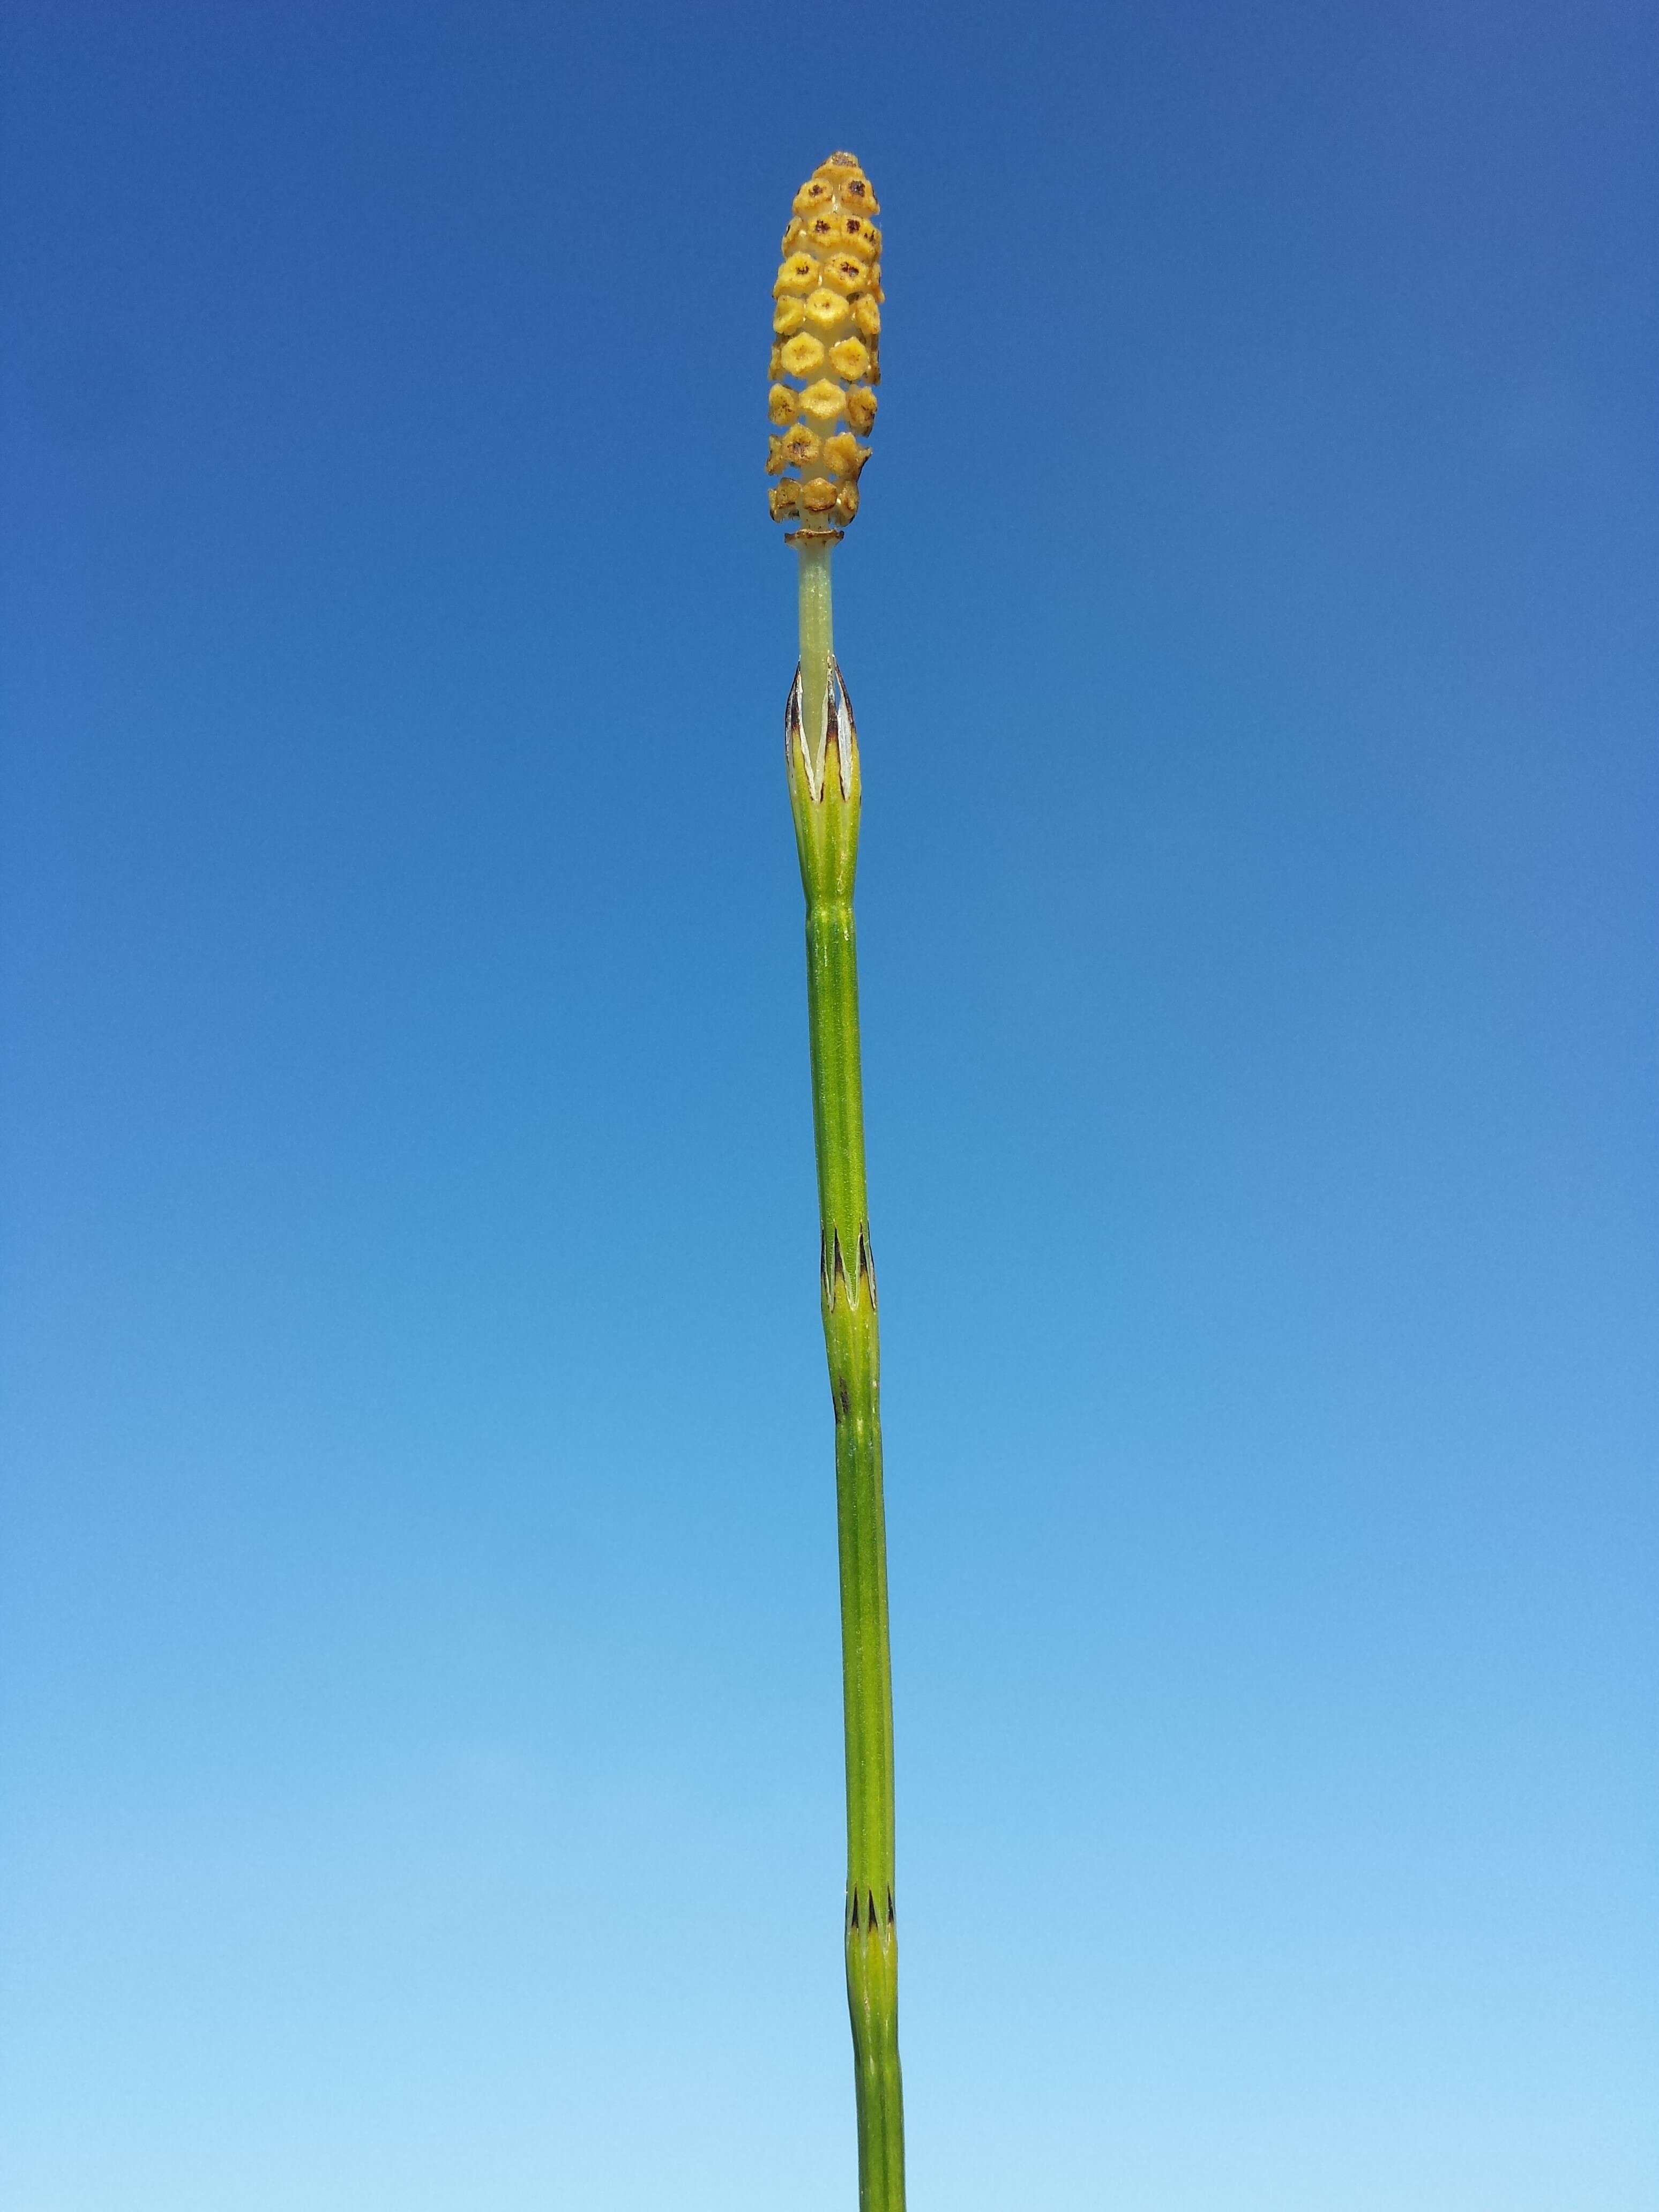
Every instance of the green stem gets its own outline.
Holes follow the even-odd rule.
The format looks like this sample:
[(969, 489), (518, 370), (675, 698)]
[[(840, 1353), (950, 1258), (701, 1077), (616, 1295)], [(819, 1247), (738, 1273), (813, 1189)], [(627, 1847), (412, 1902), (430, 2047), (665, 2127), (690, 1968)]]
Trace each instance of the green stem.
[[(833, 648), (833, 627), (830, 565), (832, 542), (805, 540), (798, 544), (799, 573), (799, 670), (807, 738), (815, 755), (823, 743), (829, 667)], [(806, 886), (810, 905), (812, 888)]]
[(805, 897), (809, 1017), (821, 1235), (821, 1305), (835, 1415), (847, 1784), (848, 1872), (844, 1926), (857, 2100), (860, 2212), (903, 2212), (904, 2191), (902, 2094), (896, 2029), (893, 1755), (876, 1293), (866, 1203), (855, 933), (853, 908), (861, 785), (855, 735), (833, 672), (829, 542), (799, 544), (801, 725), (789, 734), (789, 781)]

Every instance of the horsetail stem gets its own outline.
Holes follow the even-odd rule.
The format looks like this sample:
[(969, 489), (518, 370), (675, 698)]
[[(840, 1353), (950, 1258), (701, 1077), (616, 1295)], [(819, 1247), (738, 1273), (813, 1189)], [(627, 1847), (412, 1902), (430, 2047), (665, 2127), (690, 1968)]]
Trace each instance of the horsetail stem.
[(772, 514), (802, 523), (790, 536), (799, 566), (799, 662), (785, 716), (787, 776), (805, 900), (809, 1023), (820, 1225), (821, 1307), (835, 1420), (847, 1790), (848, 1874), (844, 1915), (847, 1982), (854, 2058), (860, 2212), (902, 2212), (905, 2199), (901, 2078), (896, 2031), (893, 1759), (876, 1286), (866, 1201), (854, 894), (861, 799), (861, 770), (853, 715), (833, 650), (830, 557), (858, 507), (858, 477), (868, 456), (855, 437), (874, 422), (881, 292), (875, 196), (853, 155), (835, 154), (798, 192), (777, 282), (769, 413), (781, 434), (769, 441)]

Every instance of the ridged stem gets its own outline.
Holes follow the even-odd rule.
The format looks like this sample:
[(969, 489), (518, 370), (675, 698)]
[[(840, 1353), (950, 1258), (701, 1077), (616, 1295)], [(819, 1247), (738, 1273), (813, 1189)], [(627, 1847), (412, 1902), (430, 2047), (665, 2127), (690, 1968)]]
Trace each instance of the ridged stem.
[(844, 1925), (857, 2105), (860, 2212), (902, 2212), (905, 2200), (902, 2092), (897, 2040), (892, 1722), (879, 1395), (878, 1314), (866, 1200), (854, 891), (861, 787), (855, 737), (833, 661), (829, 543), (800, 544), (800, 716), (789, 738), (790, 788), (805, 896), (809, 1021), (821, 1232), (821, 1306), (835, 1417), (847, 1786), (848, 1872)]

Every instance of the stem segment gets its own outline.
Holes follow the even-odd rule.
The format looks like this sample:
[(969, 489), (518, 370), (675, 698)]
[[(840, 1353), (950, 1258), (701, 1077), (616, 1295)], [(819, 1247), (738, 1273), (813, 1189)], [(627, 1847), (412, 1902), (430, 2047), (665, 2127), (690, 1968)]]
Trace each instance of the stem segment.
[(821, 1225), (821, 1305), (835, 1415), (847, 1779), (848, 1875), (844, 1926), (857, 2101), (860, 2212), (902, 2212), (905, 2200), (901, 2079), (896, 2028), (893, 1754), (876, 1292), (866, 1203), (855, 933), (853, 908), (861, 789), (856, 736), (833, 655), (829, 543), (802, 537), (800, 560), (800, 667), (786, 727), (790, 789), (805, 891), (812, 1089)]

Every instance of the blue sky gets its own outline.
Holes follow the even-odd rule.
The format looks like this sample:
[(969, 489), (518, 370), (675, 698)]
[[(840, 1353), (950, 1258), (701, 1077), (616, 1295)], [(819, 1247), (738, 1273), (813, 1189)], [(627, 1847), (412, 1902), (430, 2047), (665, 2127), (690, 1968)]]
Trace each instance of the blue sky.
[(884, 1291), (912, 2203), (973, 2212), (1650, 2212), (1656, 2200), (1654, 19), (1635, 4), (732, 8), (12, 5), (0, 157), (5, 1185), (2, 2194), (19, 2212), (797, 2212), (853, 2202), (850, 2080), (841, 1987), (838, 1668), (798, 898), (779, 726), (792, 661), (792, 577), (764, 520), (766, 304), (778, 234), (799, 179), (835, 146), (862, 156), (888, 230), (884, 402), (862, 514), (838, 562), (838, 638), (866, 756), (860, 884), (874, 1232)]

